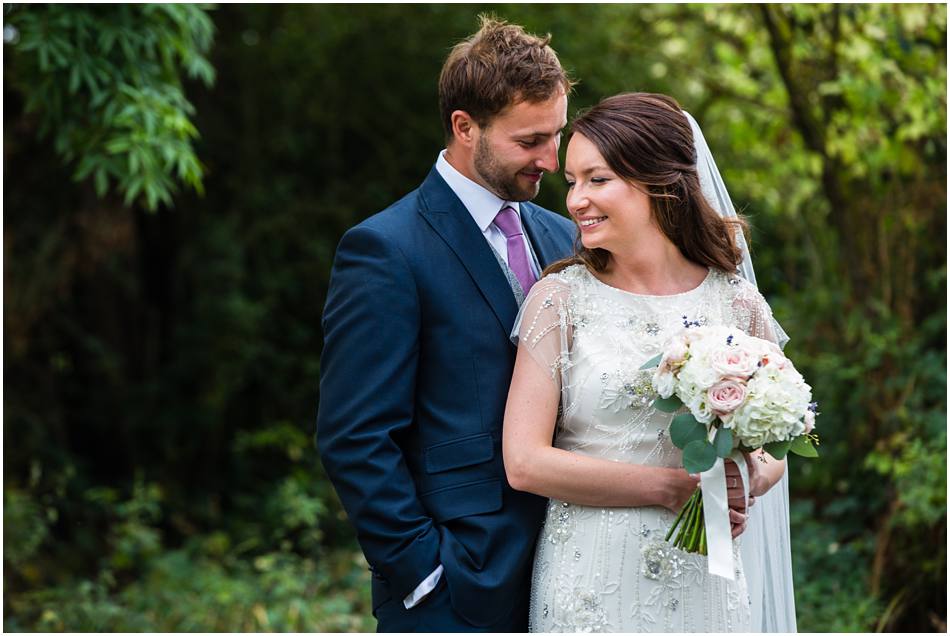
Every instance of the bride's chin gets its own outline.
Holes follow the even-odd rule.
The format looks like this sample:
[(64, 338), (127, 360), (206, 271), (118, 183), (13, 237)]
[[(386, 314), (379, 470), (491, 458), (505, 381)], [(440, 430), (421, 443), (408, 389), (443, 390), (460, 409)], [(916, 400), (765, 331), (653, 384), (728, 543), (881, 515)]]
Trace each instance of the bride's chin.
[(581, 243), (584, 248), (590, 250), (602, 247), (599, 241), (593, 240), (588, 240), (582, 236)]

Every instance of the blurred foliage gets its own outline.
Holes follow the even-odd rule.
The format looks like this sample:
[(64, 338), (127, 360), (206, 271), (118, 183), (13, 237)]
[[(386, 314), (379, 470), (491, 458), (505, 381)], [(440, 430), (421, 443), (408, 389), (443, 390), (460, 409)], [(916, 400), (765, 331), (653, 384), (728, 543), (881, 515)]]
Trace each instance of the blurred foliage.
[(197, 5), (169, 4), (120, 5), (113, 7), (51, 4), (28, 7), (5, 6), (5, 24), (16, 36), (17, 65), (5, 78), (25, 98), (25, 111), (38, 115), (40, 135), (51, 133), (56, 152), (75, 167), (73, 177), (77, 182), (91, 178), (100, 197), (108, 191), (110, 180), (117, 183), (127, 205), (139, 198), (152, 211), (161, 203), (171, 206), (176, 178), (201, 191), (202, 170), (191, 143), (199, 135), (190, 118), (195, 110), (184, 94), (180, 75), (211, 85), (215, 74), (206, 56), (212, 42), (213, 25), (209, 16)]
[[(5, 283), (4, 629), (11, 631), (370, 631), (368, 571), (312, 445), (321, 345), (320, 318), (335, 244), (345, 229), (402, 196), (421, 182), (442, 146), (435, 82), (449, 47), (476, 28), (475, 14), (488, 9), (537, 33), (549, 32), (564, 64), (581, 80), (570, 106), (572, 112), (616, 91), (641, 90), (671, 94), (699, 119), (736, 203), (749, 216), (758, 282), (792, 340), (787, 350), (814, 387), (820, 406), (821, 461), (791, 463), (793, 538), (799, 626), (802, 631), (946, 631), (946, 9), (945, 5), (239, 5), (209, 9), (177, 5), (5, 5), (4, 255)], [(549, 175), (537, 202), (563, 211), (564, 179)]]

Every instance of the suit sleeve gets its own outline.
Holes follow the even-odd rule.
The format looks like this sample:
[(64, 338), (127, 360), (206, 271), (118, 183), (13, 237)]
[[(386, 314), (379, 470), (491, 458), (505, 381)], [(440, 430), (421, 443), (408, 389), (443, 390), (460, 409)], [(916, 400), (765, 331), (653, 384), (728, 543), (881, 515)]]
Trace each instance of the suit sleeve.
[(320, 400), (317, 421), (317, 441), (323, 464), (354, 526), (363, 551), (372, 567), (389, 581), (393, 596), (402, 599), (439, 566), (439, 540), (437, 530), (421, 504), (397, 439), (413, 424), (415, 384), (419, 353), (420, 305), (413, 277), (402, 252), (376, 231), (362, 226), (346, 232), (337, 250), (323, 318), (324, 348), (321, 360)]

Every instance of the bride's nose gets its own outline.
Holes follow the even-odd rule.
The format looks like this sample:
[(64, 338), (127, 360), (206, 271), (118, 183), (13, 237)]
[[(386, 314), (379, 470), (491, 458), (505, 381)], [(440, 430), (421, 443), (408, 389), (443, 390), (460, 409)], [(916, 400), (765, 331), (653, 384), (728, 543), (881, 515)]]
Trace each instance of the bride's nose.
[(589, 202), (586, 196), (580, 192), (578, 187), (575, 184), (575, 187), (568, 190), (566, 200), (566, 204), (568, 211), (575, 216), (588, 207)]

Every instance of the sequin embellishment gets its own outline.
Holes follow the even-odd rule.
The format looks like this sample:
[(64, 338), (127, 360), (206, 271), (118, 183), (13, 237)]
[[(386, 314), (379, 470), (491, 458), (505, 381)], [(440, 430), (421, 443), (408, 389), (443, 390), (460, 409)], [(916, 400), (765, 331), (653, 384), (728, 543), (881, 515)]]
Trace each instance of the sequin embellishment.
[(553, 544), (564, 544), (574, 535), (575, 519), (574, 521), (575, 512), (569, 503), (565, 502), (559, 502), (552, 500), (549, 505), (550, 510), (548, 515), (546, 532), (548, 540)]
[(681, 575), (683, 562), (681, 557), (675, 552), (673, 547), (664, 541), (657, 541), (644, 544), (641, 548), (642, 565), (640, 570), (646, 578), (667, 583)]
[(619, 382), (604, 381), (599, 407), (616, 413), (627, 408), (647, 408), (657, 396), (652, 385), (652, 370), (646, 370), (633, 373), (618, 372)]

